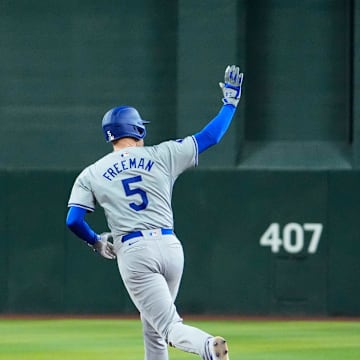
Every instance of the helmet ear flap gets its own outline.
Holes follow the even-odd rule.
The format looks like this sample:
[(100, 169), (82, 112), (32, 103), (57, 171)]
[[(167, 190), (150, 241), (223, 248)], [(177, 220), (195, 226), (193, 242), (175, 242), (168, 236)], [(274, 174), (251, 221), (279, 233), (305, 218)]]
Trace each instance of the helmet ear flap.
[(146, 128), (144, 127), (136, 127), (140, 137), (143, 138), (145, 137), (146, 133)]

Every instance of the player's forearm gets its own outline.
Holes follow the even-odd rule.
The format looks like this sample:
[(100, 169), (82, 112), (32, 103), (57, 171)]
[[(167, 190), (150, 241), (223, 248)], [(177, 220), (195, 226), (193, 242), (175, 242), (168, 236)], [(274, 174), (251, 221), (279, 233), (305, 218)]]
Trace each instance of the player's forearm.
[(80, 238), (88, 243), (93, 244), (99, 239), (99, 235), (92, 230), (85, 220), (86, 210), (82, 208), (72, 206), (74, 207), (70, 207), (67, 215), (66, 224), (71, 231)]
[(210, 147), (220, 142), (220, 141), (229, 127), (236, 109), (234, 105), (229, 104), (223, 106), (219, 112), (201, 131), (194, 135), (195, 138), (198, 144), (199, 154), (201, 153)]

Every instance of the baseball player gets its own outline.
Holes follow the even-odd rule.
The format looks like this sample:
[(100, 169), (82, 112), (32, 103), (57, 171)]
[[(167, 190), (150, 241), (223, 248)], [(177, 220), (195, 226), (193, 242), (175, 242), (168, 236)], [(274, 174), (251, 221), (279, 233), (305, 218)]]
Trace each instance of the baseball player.
[[(174, 304), (178, 291), (183, 271), (184, 258), (182, 246), (173, 230), (173, 214), (171, 206), (172, 191), (176, 178), (187, 169), (197, 165), (199, 154), (220, 141), (230, 124), (241, 96), (242, 74), (237, 66), (233, 65), (225, 69), (224, 83), (219, 83), (223, 94), (223, 105), (218, 113), (200, 132), (177, 141), (166, 141), (154, 146), (144, 146), (147, 120), (143, 120), (135, 108), (128, 106), (122, 106), (111, 109), (103, 116), (102, 127), (106, 141), (112, 143), (113, 151), (84, 169), (77, 178), (73, 186), (68, 204), (67, 226), (79, 237), (86, 242), (100, 255), (107, 259), (116, 259), (121, 276), (130, 297), (140, 313), (142, 323), (146, 360), (168, 360), (168, 345), (186, 352), (198, 354), (203, 360), (229, 360), (228, 347), (225, 339), (219, 336), (213, 336), (199, 329), (184, 324)], [(94, 231), (85, 220), (86, 213), (94, 211), (96, 202), (103, 208), (111, 232), (99, 234)]]

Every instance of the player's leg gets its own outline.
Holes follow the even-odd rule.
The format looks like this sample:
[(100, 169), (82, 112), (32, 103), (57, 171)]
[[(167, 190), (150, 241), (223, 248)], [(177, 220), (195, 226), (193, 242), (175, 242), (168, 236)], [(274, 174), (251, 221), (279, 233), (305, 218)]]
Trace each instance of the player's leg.
[(155, 359), (162, 360), (168, 360), (168, 346), (164, 338), (160, 335), (142, 315), (141, 318), (143, 329), (143, 333), (145, 353), (145, 360)]
[[(156, 241), (157, 239), (151, 237), (151, 241), (144, 239), (140, 240), (129, 248), (121, 247), (118, 251), (118, 266), (125, 285), (130, 296), (142, 315), (161, 337), (165, 339), (170, 345), (187, 352), (198, 354), (205, 360), (210, 360), (209, 349), (212, 350), (213, 346), (208, 344), (213, 338), (211, 335), (199, 329), (183, 324), (181, 319), (176, 310), (171, 292), (163, 274), (166, 272), (168, 277), (174, 276), (183, 265), (183, 256), (181, 248), (165, 241)], [(165, 266), (164, 261), (165, 256), (169, 256), (170, 251), (172, 260)], [(158, 354), (151, 358), (146, 360), (159, 360)], [(213, 356), (213, 360), (227, 358)], [(160, 355), (165, 356), (162, 350)]]
[[(164, 274), (169, 287), (170, 292), (174, 303), (176, 298), (179, 288), (183, 271), (183, 263), (179, 269), (179, 263), (178, 259), (182, 257), (177, 249), (177, 248), (182, 251), (182, 245), (176, 237), (166, 237), (163, 241), (168, 245), (162, 247), (162, 251), (167, 253), (165, 257), (167, 259), (166, 270)], [(228, 348), (225, 340), (220, 337), (210, 337), (208, 333), (203, 333), (202, 336), (205, 342), (204, 347), (204, 354), (199, 354), (205, 359), (211, 359), (215, 360), (219, 359), (224, 360), (229, 360), (228, 355)], [(174, 344), (175, 346), (180, 348), (189, 346), (188, 339), (199, 335), (199, 330), (195, 328), (185, 325), (181, 322), (177, 322), (172, 328), (169, 333), (168, 338), (170, 344)]]
[[(149, 359), (156, 358), (160, 360), (164, 360), (168, 358), (168, 354), (167, 345), (166, 341), (157, 332), (145, 318), (141, 315), (141, 319), (143, 327), (143, 332), (145, 352), (145, 360)], [(178, 251), (176, 251), (176, 258), (177, 267), (176, 271), (167, 272), (165, 268), (164, 275), (173, 301), (175, 301), (179, 288), (181, 280), (183, 268), (183, 260), (179, 261), (183, 258), (183, 255), (179, 255)], [(181, 245), (179, 243), (172, 246), (174, 247), (181, 248)], [(172, 261), (170, 252), (167, 257)]]
[[(145, 352), (145, 360), (168, 360), (168, 348), (165, 336), (158, 331), (150, 320), (155, 314), (151, 316), (145, 314), (153, 314), (152, 309), (152, 304), (157, 302), (157, 298), (170, 298), (170, 303), (172, 302), (168, 287), (162, 275), (159, 274), (159, 261), (153, 255), (150, 244), (141, 237), (137, 242), (130, 246), (126, 246), (127, 244), (121, 244), (117, 243), (117, 257), (119, 270), (124, 283), (131, 298), (140, 313), (143, 327), (143, 332)], [(162, 278), (160, 282), (158, 280)]]
[[(168, 359), (168, 345), (163, 337), (157, 333), (157, 332), (145, 318), (141, 315), (141, 319), (143, 327), (143, 332), (145, 352), (145, 360), (156, 358), (160, 360)], [(173, 273), (169, 274), (165, 271), (164, 275), (173, 301), (175, 301), (179, 288), (181, 280), (183, 268), (183, 255), (179, 256), (177, 253), (177, 271)], [(181, 245), (176, 247), (181, 247)]]
[[(183, 325), (181, 319), (176, 310), (170, 290), (165, 278), (162, 274), (164, 272), (163, 265), (164, 253), (160, 250), (165, 244), (159, 241), (155, 238), (151, 238), (151, 241), (142, 238), (130, 247), (122, 246), (118, 249), (117, 254), (118, 265), (123, 281), (132, 300), (141, 314), (151, 325), (162, 338), (169, 342), (168, 335), (172, 330), (176, 324), (180, 324), (183, 330), (182, 334), (187, 331), (187, 335), (180, 337), (178, 342), (176, 335), (171, 341), (172, 345), (182, 350), (198, 354), (204, 357), (205, 353), (204, 346), (210, 335), (200, 330)], [(181, 248), (177, 248), (176, 251), (178, 255), (173, 268), (182, 268), (183, 264), (183, 256)], [(158, 356), (146, 360), (159, 360)], [(179, 334), (175, 329), (174, 334)]]

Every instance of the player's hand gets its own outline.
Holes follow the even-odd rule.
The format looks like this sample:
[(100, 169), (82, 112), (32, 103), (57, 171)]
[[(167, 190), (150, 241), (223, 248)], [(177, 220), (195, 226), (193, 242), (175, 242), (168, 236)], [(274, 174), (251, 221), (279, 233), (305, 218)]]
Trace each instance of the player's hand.
[(103, 257), (107, 259), (112, 260), (116, 258), (116, 255), (114, 251), (114, 246), (112, 242), (112, 234), (110, 233), (103, 233), (100, 235), (100, 239), (96, 241), (93, 245), (89, 245), (93, 248), (93, 250)]
[(243, 79), (243, 73), (240, 73), (239, 67), (234, 65), (226, 67), (224, 78), (224, 83), (220, 82), (219, 85), (222, 90), (224, 96), (222, 100), (224, 104), (231, 104), (237, 106), (241, 96), (241, 87)]

